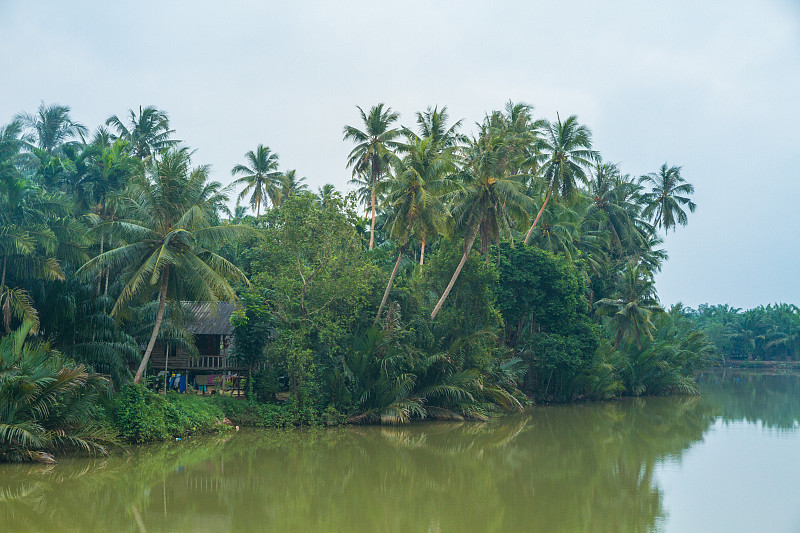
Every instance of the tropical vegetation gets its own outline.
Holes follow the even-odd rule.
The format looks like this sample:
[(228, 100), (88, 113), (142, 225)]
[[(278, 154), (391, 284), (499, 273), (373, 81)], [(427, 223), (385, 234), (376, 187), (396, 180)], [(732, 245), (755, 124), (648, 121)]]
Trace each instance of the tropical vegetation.
[(704, 332), (725, 360), (756, 361), (800, 361), (800, 309), (795, 305), (784, 303), (776, 303), (744, 310), (726, 305), (701, 305), (695, 310), (689, 310), (689, 316), (700, 330)]
[[(36, 387), (50, 386), (38, 378), (65, 369), (80, 375), (68, 392), (41, 396), (53, 408), (16, 409), (0, 425), (0, 447), (4, 459), (34, 459), (68, 444), (99, 451), (101, 439), (89, 440), (89, 427), (99, 419), (131, 442), (182, 434), (188, 421), (210, 431), (222, 415), (260, 425), (298, 425), (312, 423), (402, 423), (423, 419), (483, 420), (499, 412), (520, 410), (529, 401), (548, 402), (695, 391), (694, 372), (713, 361), (727, 322), (679, 306), (662, 308), (653, 279), (667, 257), (660, 234), (686, 224), (695, 207), (683, 168), (665, 163), (658, 171), (634, 178), (603, 159), (593, 146), (591, 130), (574, 115), (552, 121), (537, 117), (531, 105), (509, 102), (501, 109), (487, 113), (471, 137), (438, 105), (416, 114), (414, 125), (402, 126), (400, 115), (384, 104), (358, 109), (357, 126), (344, 126), (344, 139), (354, 144), (342, 165), (351, 169), (354, 192), (340, 192), (328, 183), (313, 193), (296, 170), (281, 170), (278, 154), (262, 142), (230, 171), (235, 179), (229, 187), (212, 180), (210, 167), (192, 162), (193, 151), (175, 137), (167, 112), (150, 106), (112, 116), (92, 134), (71, 116), (70, 107), (42, 104), (35, 114), (21, 113), (0, 129), (0, 307), (6, 370), (0, 373), (3, 406), (33, 404), (13, 380), (31, 379)], [(247, 402), (216, 398), (207, 411), (188, 401), (156, 399), (142, 385), (157, 341), (197, 353), (182, 301), (239, 302), (233, 317), (235, 354), (248, 369)], [(757, 358), (760, 350), (793, 358), (797, 338), (795, 309), (782, 318), (780, 330), (766, 326), (724, 335), (743, 354)], [(96, 394), (96, 383), (104, 383), (112, 398), (100, 414), (88, 409), (69, 415), (67, 408)]]

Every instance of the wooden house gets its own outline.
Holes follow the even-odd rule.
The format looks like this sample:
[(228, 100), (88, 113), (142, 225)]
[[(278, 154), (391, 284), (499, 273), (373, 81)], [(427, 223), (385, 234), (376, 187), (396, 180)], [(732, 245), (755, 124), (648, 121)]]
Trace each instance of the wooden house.
[(190, 317), (186, 328), (193, 334), (199, 356), (192, 356), (182, 349), (172, 349), (160, 343), (156, 344), (151, 355), (151, 363), (153, 371), (158, 372), (165, 370), (169, 372), (179, 372), (185, 375), (210, 374), (220, 374), (246, 369), (232, 357), (232, 340), (233, 328), (230, 323), (230, 317), (237, 307), (236, 303), (220, 302), (214, 304), (206, 302), (183, 302), (182, 304)]

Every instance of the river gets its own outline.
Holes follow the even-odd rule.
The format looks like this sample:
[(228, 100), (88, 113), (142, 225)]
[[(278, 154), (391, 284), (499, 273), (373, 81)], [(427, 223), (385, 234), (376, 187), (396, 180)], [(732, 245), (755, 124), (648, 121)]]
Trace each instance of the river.
[(420, 423), (404, 427), (366, 427), (280, 431), (245, 430), (223, 437), (188, 438), (178, 442), (132, 448), (130, 453), (95, 459), (63, 459), (57, 466), (0, 465), (0, 531), (109, 531), (448, 532), (662, 532), (667, 533), (768, 531), (772, 533), (800, 532), (800, 376), (715, 371), (701, 376), (701, 397), (637, 398), (605, 403), (540, 407), (487, 423)]

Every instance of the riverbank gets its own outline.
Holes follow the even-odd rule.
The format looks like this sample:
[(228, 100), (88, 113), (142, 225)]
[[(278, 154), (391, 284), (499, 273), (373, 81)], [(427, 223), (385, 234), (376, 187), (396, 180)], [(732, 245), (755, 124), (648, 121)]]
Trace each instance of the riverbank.
[(800, 361), (757, 361), (735, 360), (725, 360), (722, 366), (725, 368), (752, 369), (756, 370), (761, 369), (767, 370), (772, 369), (780, 369), (800, 371)]

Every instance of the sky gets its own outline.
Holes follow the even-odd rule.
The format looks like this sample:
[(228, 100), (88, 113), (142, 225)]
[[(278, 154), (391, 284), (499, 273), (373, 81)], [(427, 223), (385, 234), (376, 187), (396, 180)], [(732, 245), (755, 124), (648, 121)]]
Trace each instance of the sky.
[(0, 0), (0, 125), (21, 111), (34, 112), (41, 102), (70, 105), (73, 118), (93, 130), (111, 115), (150, 104), (167, 111), (177, 137), (195, 149), (194, 163), (212, 165), (216, 181), (231, 182), (230, 169), (260, 143), (279, 153), (282, 169), (296, 169), (314, 190), (328, 182), (346, 191), (350, 172), (344, 165), (351, 146), (341, 139), (344, 124), (359, 125), (357, 105), (367, 108), (381, 101), (401, 114), (401, 123), (414, 126), (415, 113), (433, 105), (447, 105), (452, 119), (463, 119), (468, 134), (486, 113), (510, 100), (534, 105), (536, 115), (550, 120), (574, 114), (594, 132), (594, 147), (632, 176), (656, 171), (663, 162), (682, 167), (682, 175), (695, 186), (696, 212), (664, 241), (670, 257), (656, 281), (662, 304), (728, 303), (742, 309), (777, 301), (800, 304), (800, 235), (797, 210), (800, 189), (800, 0), (668, 1), (661, 2), (621, 1), (364, 2), (168, 1), (105, 2)]

